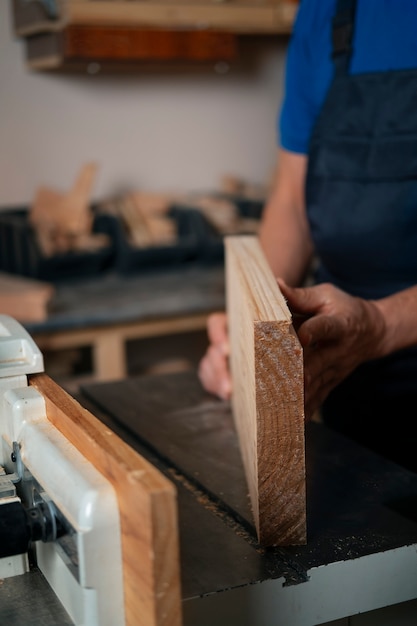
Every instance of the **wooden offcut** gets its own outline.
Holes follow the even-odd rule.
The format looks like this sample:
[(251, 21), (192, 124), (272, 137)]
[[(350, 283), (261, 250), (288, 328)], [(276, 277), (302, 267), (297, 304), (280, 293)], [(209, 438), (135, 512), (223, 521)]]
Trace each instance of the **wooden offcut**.
[(230, 361), (233, 385), (232, 408), (240, 445), (259, 542), (264, 545), (293, 545), (306, 543), (305, 461), (304, 438), (303, 365), (302, 349), (292, 325), (292, 317), (256, 237), (252, 236), (230, 236), (225, 238), (226, 266), (226, 297), (230, 342)]
[(121, 530), (126, 626), (178, 626), (182, 623), (181, 608), (178, 532), (176, 493), (175, 486), (155, 468), (125, 443), (45, 374), (30, 375), (30, 385), (37, 389), (45, 399), (47, 416), (50, 421), (113, 486), (118, 500)]
[(48, 317), (48, 304), (55, 290), (52, 284), (21, 276), (0, 272), (0, 313), (8, 315), (16, 319), (20, 322), (42, 322)]
[(67, 192), (63, 193), (42, 185), (37, 191), (29, 213), (29, 222), (36, 232), (37, 241), (43, 255), (48, 257), (56, 254), (65, 253), (71, 250), (96, 250), (108, 245), (108, 238), (100, 234), (92, 234), (93, 216), (90, 206), (91, 192), (96, 174), (97, 167), (96, 163), (87, 163), (82, 168), (72, 188)]

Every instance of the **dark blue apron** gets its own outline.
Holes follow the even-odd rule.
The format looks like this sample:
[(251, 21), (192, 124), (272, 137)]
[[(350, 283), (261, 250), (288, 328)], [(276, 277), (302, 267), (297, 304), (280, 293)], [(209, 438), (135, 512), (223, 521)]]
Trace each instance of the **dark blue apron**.
[[(354, 0), (339, 0), (333, 23), (333, 41), (334, 77), (311, 137), (306, 189), (307, 211), (319, 264), (317, 282), (329, 281), (352, 294), (367, 298), (378, 298), (417, 284), (417, 70), (400, 70), (348, 75), (356, 4)], [(417, 470), (417, 349), (411, 349), (363, 366), (330, 394), (323, 407), (323, 419), (329, 425), (369, 447)]]

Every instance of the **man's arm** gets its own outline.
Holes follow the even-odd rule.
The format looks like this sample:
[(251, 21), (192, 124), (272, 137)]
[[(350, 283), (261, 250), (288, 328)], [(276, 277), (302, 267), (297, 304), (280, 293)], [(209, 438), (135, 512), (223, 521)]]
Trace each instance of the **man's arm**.
[(288, 284), (296, 286), (301, 284), (309, 267), (313, 252), (313, 246), (306, 214), (305, 201), (305, 182), (307, 166), (307, 156), (290, 152), (280, 148), (278, 155), (278, 162), (276, 178), (272, 192), (263, 213), (259, 234), (260, 243), (275, 276), (282, 277)]

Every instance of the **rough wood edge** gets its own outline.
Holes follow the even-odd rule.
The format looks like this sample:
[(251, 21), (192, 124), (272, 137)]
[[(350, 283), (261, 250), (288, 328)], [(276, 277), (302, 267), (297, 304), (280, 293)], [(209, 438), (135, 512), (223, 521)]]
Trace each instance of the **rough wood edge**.
[(289, 545), (304, 544), (306, 539), (305, 468), (303, 389), (303, 367), (302, 350), (292, 324), (291, 315), (260, 247), (257, 237), (249, 236), (225, 237), (226, 263), (226, 297), (231, 349), (231, 366), (234, 389), (232, 401), (233, 413), (242, 454), (259, 542), (264, 545)]
[(126, 625), (131, 626), (181, 626), (182, 619), (180, 580), (178, 524), (175, 487), (171, 482), (116, 435), (44, 373), (29, 376), (29, 383), (41, 393), (46, 403), (47, 417), (62, 434), (108, 479), (115, 489), (119, 504), (122, 539)]

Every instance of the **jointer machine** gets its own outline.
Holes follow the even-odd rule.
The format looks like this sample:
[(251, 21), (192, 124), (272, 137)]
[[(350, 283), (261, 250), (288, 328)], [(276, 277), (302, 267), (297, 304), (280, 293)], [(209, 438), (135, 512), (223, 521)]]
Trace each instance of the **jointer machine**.
[(306, 425), (307, 544), (264, 548), (257, 541), (241, 456), (229, 405), (205, 393), (193, 372), (135, 378), (115, 382), (86, 384), (75, 400), (43, 373), (43, 356), (27, 333), (14, 319), (0, 315), (0, 466), (0, 623), (16, 626), (82, 626), (235, 626), (310, 626), (417, 598), (417, 476), (315, 423)]

